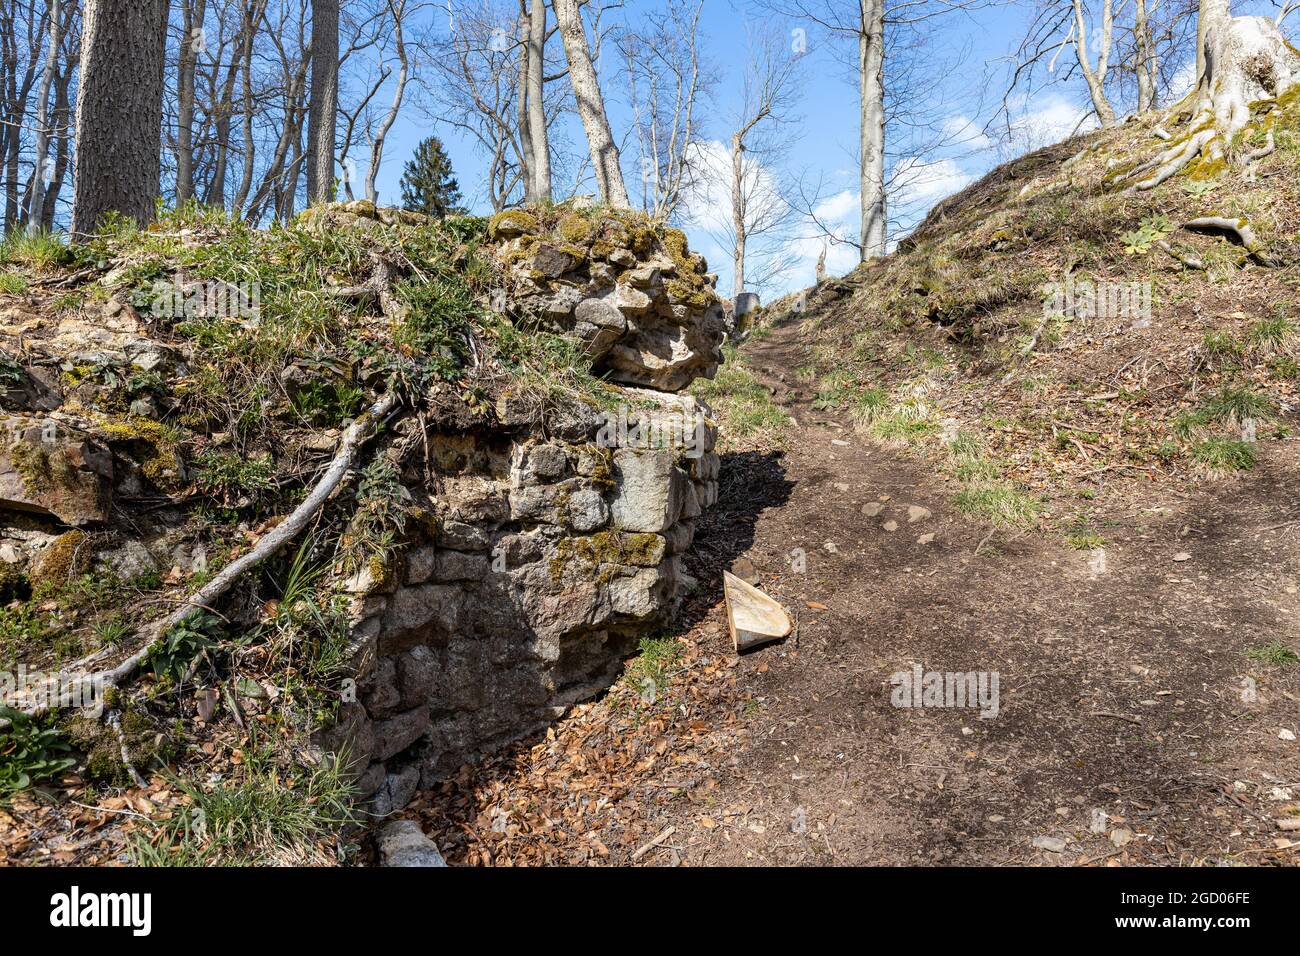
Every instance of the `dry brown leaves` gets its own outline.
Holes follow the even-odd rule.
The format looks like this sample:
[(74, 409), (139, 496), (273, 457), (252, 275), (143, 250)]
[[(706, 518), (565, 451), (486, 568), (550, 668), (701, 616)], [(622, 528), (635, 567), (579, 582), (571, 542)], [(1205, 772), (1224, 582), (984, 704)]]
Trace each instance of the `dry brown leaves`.
[(679, 639), (683, 653), (671, 681), (650, 704), (628, 682), (620, 682), (599, 700), (576, 706), (537, 742), (523, 741), (479, 766), (467, 767), (436, 790), (422, 794), (404, 815), (416, 818), (453, 865), (595, 865), (632, 863), (635, 852), (662, 832), (661, 815), (675, 802), (716, 787), (716, 774), (738, 732), (741, 703), (736, 694), (735, 660), (716, 620)]

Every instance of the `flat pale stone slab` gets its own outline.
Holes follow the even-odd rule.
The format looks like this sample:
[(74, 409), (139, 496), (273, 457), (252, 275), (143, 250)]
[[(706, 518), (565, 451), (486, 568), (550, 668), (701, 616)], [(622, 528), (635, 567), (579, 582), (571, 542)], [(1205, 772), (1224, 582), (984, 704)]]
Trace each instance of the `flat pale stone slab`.
[(730, 633), (737, 652), (788, 636), (792, 629), (790, 618), (780, 603), (731, 573), (724, 571), (724, 591), (726, 599)]

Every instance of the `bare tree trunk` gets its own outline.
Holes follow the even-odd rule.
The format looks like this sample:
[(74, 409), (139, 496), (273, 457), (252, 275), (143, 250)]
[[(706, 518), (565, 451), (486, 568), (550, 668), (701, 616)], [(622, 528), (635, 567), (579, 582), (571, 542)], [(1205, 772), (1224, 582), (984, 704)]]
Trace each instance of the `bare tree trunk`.
[(533, 156), (529, 179), (529, 188), (534, 202), (545, 202), (551, 200), (551, 175), (548, 132), (544, 100), (544, 65), (547, 16), (546, 0), (531, 0), (527, 49), (527, 130)]
[(335, 128), (338, 100), (339, 44), (339, 0), (312, 0), (311, 79), (308, 124), (307, 186), (309, 203), (333, 201), (334, 196)]
[(564, 45), (577, 106), (587, 137), (601, 199), (614, 207), (628, 208), (630, 204), (620, 165), (620, 154), (612, 135), (577, 0), (552, 0)]
[(241, 177), (231, 207), (233, 214), (241, 215), (252, 187), (256, 149), (254, 130), (255, 108), (252, 75), (252, 49), (253, 37), (265, 6), (263, 1), (255, 17), (251, 12), (250, 30), (245, 39), (244, 54), (241, 65), (241, 83), (243, 99)]
[(35, 232), (42, 227), (44, 204), (44, 193), (48, 172), (46, 168), (50, 136), (49, 95), (57, 67), (61, 41), (62, 15), (60, 0), (48, 0), (49, 31), (49, 45), (37, 95), (36, 132), (33, 175), (27, 214), (28, 231)]
[[(53, 229), (57, 208), (57, 203), (62, 191), (69, 165), (72, 118), (71, 114), (70, 91), (71, 79), (76, 66), (76, 59), (72, 51), (76, 49), (75, 43), (70, 43), (68, 55), (55, 81), (55, 97), (52, 118), (53, 127), (57, 132), (53, 172), (49, 186), (44, 192), (44, 199), (40, 219), (41, 228), (48, 231)], [(69, 9), (69, 27), (72, 26), (75, 9)]]
[(1113, 40), (1113, 0), (1102, 0), (1102, 17), (1098, 59), (1095, 70), (1091, 62), (1091, 55), (1087, 48), (1087, 32), (1083, 0), (1073, 0), (1076, 36), (1075, 45), (1077, 59), (1087, 84), (1095, 112), (1102, 127), (1110, 127), (1116, 124), (1116, 114), (1106, 95), (1105, 86)]
[(1154, 52), (1146, 0), (1135, 0), (1135, 19), (1134, 23), (1135, 43), (1135, 69), (1138, 94), (1137, 109), (1140, 114), (1154, 108), (1156, 104), (1156, 56)]
[(861, 17), (859, 39), (860, 97), (860, 141), (861, 253), (863, 261), (884, 256), (886, 251), (887, 219), (885, 184), (884, 134), (885, 124), (884, 91), (884, 0), (860, 0)]
[(1197, 52), (1196, 71), (1198, 87), (1205, 84), (1207, 68), (1207, 34), (1211, 28), (1218, 27), (1221, 34), (1230, 16), (1230, 7), (1229, 0), (1200, 0), (1197, 25)]
[[(517, 132), (524, 185), (524, 200), (526, 204), (536, 203), (534, 172), (535, 168), (535, 159), (529, 110), (529, 69), (531, 53), (531, 45), (526, 34), (518, 47), (518, 68), (515, 78), (515, 127)], [(529, 23), (529, 13), (526, 0), (519, 0), (520, 13), (519, 24)]]
[(1229, 0), (1200, 0), (1197, 25), (1197, 70), (1198, 86), (1204, 91), (1209, 85), (1207, 73), (1212, 73), (1214, 68), (1213, 53), (1210, 47), (1224, 36), (1231, 17)]
[(194, 164), (193, 131), (195, 100), (195, 78), (198, 55), (204, 45), (203, 27), (206, 13), (206, 0), (182, 0), (182, 35), (179, 48), (178, 67), (177, 140), (176, 198), (178, 207), (194, 197)]
[(401, 108), (408, 79), (409, 66), (403, 31), (403, 22), (406, 15), (405, 0), (389, 0), (389, 7), (394, 23), (396, 49), (400, 65), (394, 96), (389, 110), (373, 138), (370, 162), (366, 182), (366, 193), (369, 200), (377, 205), (378, 197), (376, 181), (382, 160), (386, 137), (391, 129)]
[(736, 132), (732, 139), (732, 174), (731, 193), (734, 240), (733, 251), (734, 263), (733, 298), (745, 291), (745, 265), (747, 238), (745, 198), (743, 186), (743, 175), (744, 133)]
[(107, 213), (115, 211), (142, 224), (152, 220), (160, 184), (163, 81), (168, 0), (88, 0), (84, 16), (82, 52), (77, 101), (77, 171), (75, 179), (72, 233), (83, 236), (94, 232)]

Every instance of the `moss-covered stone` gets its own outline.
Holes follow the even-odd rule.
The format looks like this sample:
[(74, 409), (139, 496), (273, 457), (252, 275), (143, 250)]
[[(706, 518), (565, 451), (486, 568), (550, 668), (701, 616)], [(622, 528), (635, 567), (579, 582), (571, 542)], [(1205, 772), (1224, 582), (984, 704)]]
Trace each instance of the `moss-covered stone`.
[(100, 432), (111, 442), (132, 444), (132, 452), (137, 455), (143, 474), (158, 487), (165, 487), (178, 478), (184, 468), (177, 450), (178, 434), (175, 429), (154, 420), (137, 416), (124, 416), (115, 418), (101, 417), (97, 424)]
[(548, 566), (552, 581), (559, 583), (570, 573), (587, 576), (598, 569), (603, 573), (619, 567), (658, 567), (666, 553), (666, 539), (656, 534), (603, 531), (589, 536), (562, 539), (557, 543), (554, 556)]
[(28, 578), (33, 589), (38, 592), (59, 589), (89, 571), (93, 554), (88, 534), (73, 529), (59, 536), (33, 562)]
[(569, 243), (576, 245), (585, 245), (590, 243), (596, 235), (596, 227), (588, 218), (574, 213), (569, 213), (561, 218), (556, 230), (560, 237)]
[(488, 238), (493, 241), (520, 235), (536, 235), (540, 229), (539, 222), (535, 216), (521, 210), (506, 210), (491, 217), (488, 222)]

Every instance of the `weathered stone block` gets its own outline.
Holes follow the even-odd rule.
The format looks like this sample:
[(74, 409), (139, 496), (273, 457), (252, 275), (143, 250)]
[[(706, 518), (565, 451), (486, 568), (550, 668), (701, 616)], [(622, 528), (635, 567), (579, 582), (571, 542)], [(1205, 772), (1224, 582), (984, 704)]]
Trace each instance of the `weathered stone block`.
[(374, 757), (378, 760), (385, 761), (417, 741), (430, 726), (429, 710), (427, 706), (422, 706), (400, 713), (388, 719), (379, 721), (374, 724)]
[(113, 474), (112, 456), (106, 448), (86, 433), (49, 418), (13, 416), (0, 418), (0, 507), (51, 515), (68, 525), (79, 527), (107, 520), (110, 503)]
[(402, 654), (397, 660), (397, 680), (401, 706), (410, 708), (427, 703), (438, 703), (432, 700), (437, 683), (440, 667), (439, 657), (435, 652), (425, 646), (418, 646)]
[(401, 700), (398, 688), (397, 665), (393, 658), (385, 657), (378, 660), (372, 672), (357, 686), (369, 715), (374, 718), (386, 717), (400, 708)]
[(637, 451), (630, 449), (619, 449), (613, 454), (618, 484), (610, 507), (614, 525), (619, 530), (660, 533), (675, 524), (682, 509), (685, 476), (676, 466), (674, 453), (668, 450)]
[(377, 816), (386, 816), (402, 809), (408, 804), (418, 789), (420, 778), (420, 767), (415, 764), (409, 764), (398, 772), (387, 774), (383, 782), (374, 795), (372, 806), (372, 813)]
[(436, 559), (435, 580), (439, 582), (478, 581), (486, 577), (489, 569), (489, 560), (488, 555), (447, 550), (439, 550)]

